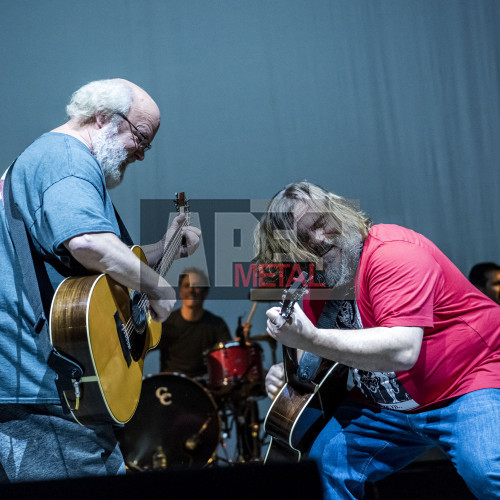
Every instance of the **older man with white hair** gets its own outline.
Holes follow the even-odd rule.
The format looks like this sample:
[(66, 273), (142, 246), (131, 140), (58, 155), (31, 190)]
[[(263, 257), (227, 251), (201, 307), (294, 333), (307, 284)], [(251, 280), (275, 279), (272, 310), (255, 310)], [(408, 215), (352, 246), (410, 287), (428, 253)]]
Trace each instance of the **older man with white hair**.
[(0, 289), (0, 320), (2, 337), (0, 355), (0, 480), (13, 481), (37, 480), (90, 475), (124, 473), (125, 467), (111, 424), (100, 424), (93, 427), (82, 426), (64, 411), (55, 383), (56, 373), (48, 363), (33, 327), (37, 317), (22, 279), (25, 262), (20, 262), (19, 249), (12, 242), (6, 209), (16, 207), (31, 241), (32, 252), (44, 263), (36, 272), (46, 272), (51, 283), (41, 291), (43, 306), (50, 304), (54, 290), (65, 276), (104, 273), (122, 285), (144, 293), (148, 300), (152, 318), (159, 322), (166, 320), (175, 304), (175, 291), (153, 268), (175, 230), (183, 225), (183, 244), (177, 257), (192, 253), (199, 244), (199, 230), (183, 224), (185, 215), (178, 216), (163, 238), (157, 243), (143, 247), (149, 265), (140, 260), (127, 245), (126, 230), (115, 211), (108, 190), (120, 183), (129, 164), (143, 159), (160, 126), (160, 112), (154, 100), (140, 87), (122, 78), (90, 82), (74, 93), (67, 108), (69, 121), (36, 139), (12, 165), (5, 185), (11, 188), (1, 195), (4, 203), (0, 204), (1, 232), (0, 266), (3, 274)]

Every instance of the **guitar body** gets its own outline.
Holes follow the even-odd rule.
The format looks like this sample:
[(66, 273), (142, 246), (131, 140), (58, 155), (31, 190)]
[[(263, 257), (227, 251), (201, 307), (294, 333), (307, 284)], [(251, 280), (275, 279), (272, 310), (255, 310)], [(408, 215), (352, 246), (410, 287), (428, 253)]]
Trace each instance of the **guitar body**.
[[(303, 455), (309, 452), (317, 436), (332, 417), (335, 410), (347, 394), (348, 367), (313, 354), (304, 352), (301, 362), (299, 363), (296, 349), (283, 345), (283, 360), (286, 383), (271, 405), (264, 423), (264, 430), (272, 437), (265, 461), (300, 461)], [(283, 293), (279, 315), (285, 323), (292, 313), (294, 305), (305, 293), (309, 278), (307, 272), (302, 272), (302, 277), (298, 279)], [(335, 325), (345, 326), (336, 320)], [(337, 317), (340, 307), (336, 311)]]
[(303, 456), (308, 453), (315, 439), (332, 416), (335, 409), (346, 395), (346, 387), (348, 368), (341, 364), (323, 359), (317, 374), (311, 382), (301, 383), (289, 376), (285, 385), (275, 399), (269, 410), (264, 423), (264, 429), (271, 437), (270, 445), (264, 462), (283, 461), (300, 461)]
[[(119, 284), (105, 274), (90, 276), (68, 278), (61, 283), (55, 293), (50, 311), (50, 339), (53, 346), (61, 353), (79, 363), (83, 370), (83, 376), (80, 381), (80, 398), (71, 389), (63, 392), (74, 419), (84, 426), (107, 422), (116, 423), (125, 423), (131, 419), (138, 404), (142, 384), (144, 359), (148, 351), (158, 345), (161, 337), (161, 324), (153, 321), (147, 309), (141, 314), (136, 315), (138, 294)], [(147, 263), (141, 247), (135, 246), (131, 249), (138, 258)]]

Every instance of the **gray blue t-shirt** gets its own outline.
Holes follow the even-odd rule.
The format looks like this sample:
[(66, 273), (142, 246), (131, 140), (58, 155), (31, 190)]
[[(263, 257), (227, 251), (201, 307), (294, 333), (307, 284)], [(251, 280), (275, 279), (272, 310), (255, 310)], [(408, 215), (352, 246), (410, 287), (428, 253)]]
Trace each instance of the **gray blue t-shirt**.
[[(112, 232), (119, 236), (120, 232), (110, 197), (106, 188), (104, 175), (99, 164), (82, 142), (68, 135), (57, 133), (47, 133), (40, 137), (19, 156), (12, 171), (11, 184), (15, 200), (18, 205), (35, 246), (52, 265), (46, 264), (54, 289), (65, 277), (56, 270), (75, 262), (63, 245), (64, 241), (79, 234), (95, 232)], [(35, 341), (37, 334), (33, 332), (34, 315), (23, 289), (23, 282), (18, 261), (7, 229), (4, 205), (0, 202), (0, 267), (2, 275), (0, 285), (0, 403), (59, 403), (55, 382), (55, 374), (47, 365)], [(79, 273), (67, 268), (66, 276)]]

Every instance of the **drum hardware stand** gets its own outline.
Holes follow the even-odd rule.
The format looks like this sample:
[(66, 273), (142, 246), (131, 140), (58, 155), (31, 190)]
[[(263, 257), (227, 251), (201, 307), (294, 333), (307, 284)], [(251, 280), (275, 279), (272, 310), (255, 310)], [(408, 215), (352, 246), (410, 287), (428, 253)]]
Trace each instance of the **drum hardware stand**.
[(277, 350), (277, 341), (267, 333), (262, 334), (254, 336), (251, 336), (247, 339), (251, 342), (255, 341), (259, 342), (263, 341), (268, 343), (271, 350), (272, 362), (273, 365), (277, 363), (276, 348)]
[(208, 426), (214, 417), (215, 413), (211, 413), (197, 432), (192, 435), (185, 441), (184, 445), (184, 449), (189, 453), (194, 453), (200, 445), (201, 439)]
[[(255, 384), (250, 384), (246, 381), (248, 374), (258, 365), (254, 359), (246, 368), (243, 374), (239, 375), (235, 373), (232, 378), (232, 382), (230, 392), (219, 396), (218, 403), (223, 427), (222, 431), (221, 446), (227, 458), (216, 457), (230, 465), (236, 463), (228, 457), (226, 444), (223, 439), (231, 436), (231, 431), (234, 424), (236, 433), (237, 462), (262, 461), (261, 452), (262, 447), (261, 430), (261, 421), (259, 420), (257, 399), (258, 395), (254, 396), (256, 388)], [(239, 344), (244, 348), (249, 342), (249, 328), (246, 332), (241, 325), (241, 315), (238, 319), (238, 325), (235, 336), (239, 339)], [(249, 324), (257, 306), (257, 302), (255, 300), (245, 323)], [(264, 391), (259, 391), (259, 395), (265, 395)], [(228, 421), (228, 417), (232, 417), (232, 421)]]
[[(261, 451), (263, 444), (261, 437), (261, 422), (259, 418), (258, 409), (257, 397), (252, 396), (244, 397), (241, 392), (237, 390), (220, 400), (220, 411), (222, 415), (223, 429), (223, 436), (230, 437), (233, 424), (235, 429), (237, 462), (262, 461)], [(230, 459), (226, 459), (226, 463), (234, 463)], [(225, 443), (221, 443), (226, 453)], [(233, 418), (228, 423), (228, 416)]]
[(238, 409), (240, 412), (236, 419), (237, 427), (239, 455), (243, 461), (261, 461), (261, 449), (262, 445), (260, 437), (260, 424), (258, 416), (258, 409), (257, 400), (253, 397), (247, 397), (242, 403)]
[(226, 397), (223, 397), (218, 400), (219, 412), (221, 416), (221, 420), (222, 426), (220, 438), (219, 446), (224, 453), (224, 458), (218, 454), (216, 458), (217, 461), (221, 461), (229, 465), (234, 464), (234, 460), (230, 458), (225, 439), (231, 438), (231, 429), (234, 422), (228, 422), (228, 413), (232, 410), (229, 408), (230, 404)]

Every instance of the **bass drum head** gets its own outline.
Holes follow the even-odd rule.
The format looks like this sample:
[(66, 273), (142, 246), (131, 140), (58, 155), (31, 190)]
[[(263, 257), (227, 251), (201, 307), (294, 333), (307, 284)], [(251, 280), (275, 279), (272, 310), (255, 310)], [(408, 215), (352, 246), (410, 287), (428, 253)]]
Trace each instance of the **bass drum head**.
[(213, 398), (203, 386), (183, 374), (175, 373), (161, 373), (144, 379), (139, 403), (135, 415), (118, 433), (120, 446), (125, 462), (131, 470), (152, 470), (152, 455), (162, 446), (167, 460), (167, 468), (173, 465), (184, 466), (199, 466), (210, 463), (215, 459), (217, 448), (220, 441), (221, 429), (220, 416)]

